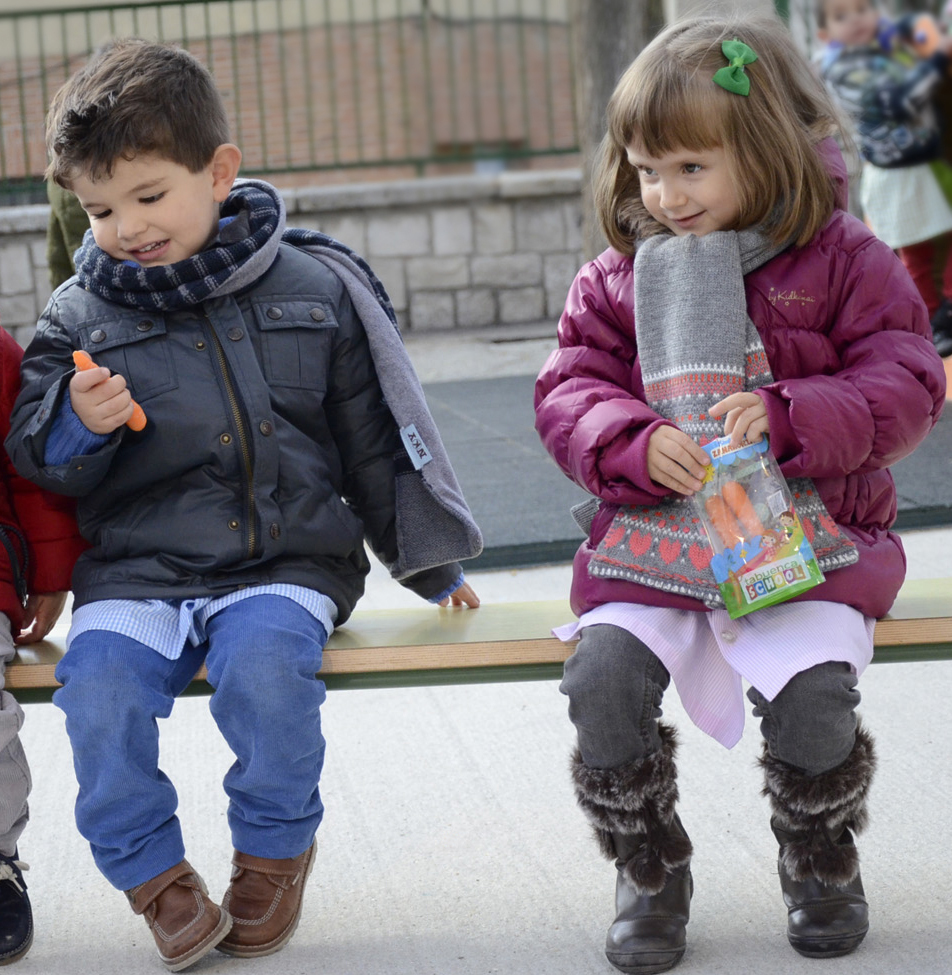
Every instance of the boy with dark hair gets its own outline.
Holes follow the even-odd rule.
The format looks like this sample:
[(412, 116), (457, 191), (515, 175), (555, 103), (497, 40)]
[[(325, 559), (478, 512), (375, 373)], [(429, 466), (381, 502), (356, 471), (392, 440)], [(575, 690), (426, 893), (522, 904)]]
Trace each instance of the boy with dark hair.
[[(387, 294), (369, 268), (344, 246), (318, 233), (285, 230), (282, 198), (267, 182), (236, 180), (241, 153), (229, 140), (225, 109), (207, 69), (182, 49), (132, 39), (102, 49), (54, 98), (47, 124), (51, 179), (77, 193), (93, 228), (77, 258), (77, 278), (54, 293), (23, 361), (23, 385), (6, 445), (23, 475), (77, 499), (80, 528), (93, 547), (80, 559), (74, 578), (74, 614), (54, 700), (65, 711), (79, 785), (76, 820), (102, 873), (148, 921), (165, 966), (178, 972), (215, 948), (243, 958), (269, 954), (286, 944), (296, 927), (322, 812), (318, 783), (323, 762), (321, 652), (330, 631), (349, 617), (369, 570), (364, 537), (397, 580), (439, 605), (479, 605), (456, 560), (476, 555), (482, 545), (400, 340)], [(158, 768), (157, 718), (165, 715), (204, 662), (212, 689), (210, 710), (237, 759), (225, 777), (234, 854), (231, 885), (219, 907), (185, 858), (173, 786)], [(148, 418), (143, 430), (130, 429), (135, 397)], [(72, 354), (83, 348), (96, 366), (74, 371)]]

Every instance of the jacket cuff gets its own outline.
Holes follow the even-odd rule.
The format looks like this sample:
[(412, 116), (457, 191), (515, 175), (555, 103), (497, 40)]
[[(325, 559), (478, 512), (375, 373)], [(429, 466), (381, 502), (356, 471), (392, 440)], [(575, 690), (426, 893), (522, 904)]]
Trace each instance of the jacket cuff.
[(109, 436), (94, 433), (85, 426), (73, 410), (68, 393), (62, 398), (59, 410), (51, 426), (45, 445), (44, 459), (46, 466), (54, 467), (66, 464), (74, 457), (87, 455), (95, 452), (109, 440)]
[(463, 571), (460, 563), (454, 562), (421, 571), (401, 580), (402, 585), (428, 601), (437, 602), (456, 591), (463, 584)]
[(428, 601), (435, 604), (439, 604), (443, 600), (448, 598), (462, 586), (464, 581), (464, 574), (461, 572), (456, 580), (449, 586), (437, 595), (428, 597)]

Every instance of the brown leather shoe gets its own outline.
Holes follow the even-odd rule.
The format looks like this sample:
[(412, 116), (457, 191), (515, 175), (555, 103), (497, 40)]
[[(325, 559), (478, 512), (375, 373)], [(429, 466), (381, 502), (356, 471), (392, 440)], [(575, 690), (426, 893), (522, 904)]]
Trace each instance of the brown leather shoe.
[(144, 916), (155, 940), (161, 960), (171, 972), (177, 972), (191, 965), (213, 949), (231, 928), (232, 920), (228, 913), (210, 900), (204, 883), (187, 861), (183, 860), (177, 865), (146, 882), (125, 892), (134, 912)]
[(217, 946), (218, 950), (230, 955), (242, 957), (258, 957), (276, 952), (290, 940), (298, 924), (301, 912), (304, 888), (313, 864), (316, 844), (295, 858), (269, 859), (251, 856), (234, 851), (231, 882), (222, 902), (222, 909), (230, 913), (234, 921), (231, 931)]

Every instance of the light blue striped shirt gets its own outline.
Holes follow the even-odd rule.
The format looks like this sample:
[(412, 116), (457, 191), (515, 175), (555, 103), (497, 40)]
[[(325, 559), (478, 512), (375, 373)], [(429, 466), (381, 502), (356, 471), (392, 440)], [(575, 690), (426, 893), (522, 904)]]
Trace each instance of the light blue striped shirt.
[(187, 642), (196, 647), (206, 640), (206, 623), (211, 616), (226, 607), (249, 597), (263, 595), (281, 596), (293, 600), (322, 624), (328, 636), (333, 632), (337, 612), (335, 604), (321, 592), (290, 584), (276, 584), (239, 589), (222, 596), (189, 598), (177, 600), (145, 599), (105, 599), (84, 604), (73, 612), (67, 640), (67, 649), (74, 638), (85, 631), (99, 629), (122, 634), (150, 647), (168, 659), (178, 659)]

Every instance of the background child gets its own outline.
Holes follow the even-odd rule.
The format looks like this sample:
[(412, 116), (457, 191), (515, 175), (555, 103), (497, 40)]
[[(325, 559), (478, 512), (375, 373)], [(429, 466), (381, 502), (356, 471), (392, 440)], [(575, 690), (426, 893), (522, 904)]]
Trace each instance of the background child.
[(52, 181), (47, 181), (47, 193), (50, 206), (50, 214), (47, 233), (47, 261), (50, 283), (53, 290), (75, 273), (73, 255), (81, 245), (84, 234), (89, 228), (89, 218), (74, 194)]
[[(952, 229), (952, 207), (936, 175), (937, 166), (945, 170), (945, 184), (952, 189), (952, 172), (943, 160), (942, 123), (933, 100), (949, 68), (952, 40), (942, 37), (942, 47), (926, 59), (913, 62), (897, 55), (903, 48), (896, 33), (889, 32), (889, 49), (882, 46), (881, 19), (875, 0), (818, 0), (816, 7), (818, 38), (829, 45), (820, 63), (822, 75), (839, 102), (854, 120), (860, 151), (866, 161), (860, 186), (862, 209), (874, 232), (900, 255), (926, 303), (930, 315), (935, 345), (942, 356), (952, 355), (952, 252), (947, 235)], [(938, 239), (942, 238), (941, 296), (935, 278)]]
[[(615, 919), (605, 947), (611, 964), (626, 972), (666, 971), (682, 958), (692, 890), (690, 842), (678, 816), (674, 729), (659, 721), (663, 694), (672, 676), (687, 711), (699, 728), (731, 748), (743, 733), (743, 678), (764, 736), (762, 759), (792, 946), (803, 955), (834, 956), (855, 949), (867, 932), (867, 911), (852, 834), (863, 828), (874, 765), (873, 740), (857, 721), (857, 679), (871, 658), (874, 619), (889, 609), (904, 575), (900, 540), (888, 530), (897, 510), (889, 464), (911, 451), (933, 426), (944, 400), (944, 376), (916, 288), (894, 253), (844, 210), (845, 168), (834, 141), (835, 111), (821, 85), (778, 21), (747, 16), (735, 20), (695, 19), (671, 27), (648, 45), (622, 77), (607, 108), (608, 128), (594, 180), (594, 199), (611, 248), (581, 269), (570, 291), (559, 328), (559, 346), (544, 365), (536, 387), (537, 430), (563, 472), (596, 496), (589, 536), (575, 558), (571, 603), (580, 621), (558, 632), (564, 639), (582, 633), (561, 683), (579, 739), (572, 772), (578, 801), (617, 870)], [(693, 504), (708, 458), (699, 445), (727, 432), (737, 440), (768, 435), (827, 580), (798, 599), (730, 620), (708, 569), (711, 551)]]
[[(84, 545), (75, 526), (72, 503), (51, 495), (18, 476), (4, 451), (0, 462), (0, 689), (5, 667), (16, 653), (16, 646), (39, 642), (51, 631), (64, 606), (73, 566)], [(19, 735), (25, 713), (8, 689), (0, 690), (0, 966), (24, 957), (32, 944), (34, 928), (31, 907), (22, 872), (27, 865), (19, 860), (18, 841), (29, 819), (28, 798), (31, 787), (30, 773)], [(0, 327), (0, 433), (5, 436), (9, 428), (9, 418), (19, 386), (19, 366), (23, 351), (9, 334)]]
[[(49, 177), (75, 192), (92, 221), (77, 261), (77, 279), (54, 292), (23, 361), (24, 382), (7, 443), (18, 469), (35, 481), (77, 498), (80, 528), (93, 547), (78, 561), (74, 582), (74, 612), (55, 702), (64, 710), (79, 783), (76, 817), (100, 870), (146, 918), (165, 966), (180, 971), (214, 948), (246, 958), (275, 952), (295, 931), (323, 810), (318, 788), (325, 746), (319, 718), (325, 687), (316, 677), (328, 632), (348, 618), (369, 572), (364, 536), (396, 578), (433, 603), (478, 606), (456, 559), (477, 554), (481, 543), (400, 340), (386, 293), (366, 265), (342, 245), (319, 234), (285, 230), (283, 204), (275, 188), (257, 180), (234, 184), (241, 153), (229, 140), (225, 109), (207, 69), (180, 49), (129, 39), (103, 49), (55, 95), (48, 118)], [(237, 758), (224, 781), (235, 850), (231, 883), (219, 908), (185, 857), (173, 786), (158, 768), (157, 717), (164, 716), (204, 661), (212, 687), (211, 712)], [(144, 430), (130, 429), (134, 396), (149, 418)], [(97, 366), (74, 371), (72, 353), (91, 351)]]

